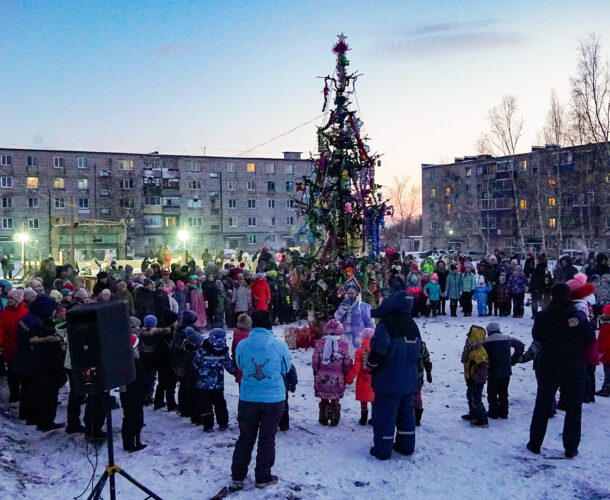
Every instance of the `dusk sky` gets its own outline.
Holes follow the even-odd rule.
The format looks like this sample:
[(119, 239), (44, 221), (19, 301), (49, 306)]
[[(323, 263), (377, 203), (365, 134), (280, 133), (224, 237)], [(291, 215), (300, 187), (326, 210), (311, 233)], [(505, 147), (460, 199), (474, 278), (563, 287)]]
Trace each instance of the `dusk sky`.
[[(421, 162), (437, 162), (475, 152), (475, 142), (486, 126), (486, 111), (501, 100), (503, 94), (517, 94), (526, 123), (526, 134), (520, 146), (525, 151), (536, 142), (536, 133), (542, 126), (552, 87), (567, 100), (570, 75), (575, 71), (577, 42), (593, 31), (602, 37), (605, 56), (610, 54), (610, 1), (461, 2), (401, 1), (230, 1), (25, 2), (0, 0), (2, 72), (0, 79), (0, 146), (197, 154), (230, 155), (245, 151), (321, 114), (323, 81), (315, 77), (333, 72), (335, 62), (331, 49), (338, 33), (345, 32), (350, 47), (350, 69), (364, 73), (357, 83), (358, 103), (372, 149), (384, 154), (379, 180), (386, 183), (395, 175), (409, 175), (419, 182)], [(315, 122), (247, 154), (253, 156), (278, 156), (283, 151), (303, 151), (307, 157), (316, 143)]]

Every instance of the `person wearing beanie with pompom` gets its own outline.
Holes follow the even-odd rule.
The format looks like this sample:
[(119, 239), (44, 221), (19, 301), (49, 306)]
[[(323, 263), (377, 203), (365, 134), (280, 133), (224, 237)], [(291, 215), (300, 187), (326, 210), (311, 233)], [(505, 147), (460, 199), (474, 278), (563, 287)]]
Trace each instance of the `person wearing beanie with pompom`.
[(350, 356), (348, 343), (341, 339), (343, 332), (343, 326), (338, 320), (334, 319), (326, 323), (324, 330), (325, 336), (316, 342), (312, 360), (312, 367), (314, 375), (314, 386), (315, 396), (321, 399), (319, 406), (319, 423), (327, 426), (330, 420), (331, 427), (339, 424), (341, 407), (339, 401), (344, 395), (347, 375), (352, 368), (353, 362)]
[(144, 406), (147, 394), (147, 376), (143, 365), (139, 356), (139, 349), (140, 341), (136, 335), (132, 333), (131, 340), (133, 351), (136, 376), (135, 380), (129, 384), (120, 388), (120, 394), (121, 406), (123, 410), (123, 419), (121, 431), (123, 446), (124, 450), (131, 453), (145, 449), (148, 445), (141, 442), (140, 434), (144, 424), (143, 406)]
[(371, 385), (372, 376), (370, 370), (367, 365), (368, 356), (370, 352), (370, 341), (374, 334), (374, 329), (370, 328), (365, 328), (362, 333), (361, 347), (356, 350), (354, 364), (352, 368), (346, 377), (346, 384), (352, 384), (356, 379), (356, 400), (361, 403), (361, 416), (359, 422), (360, 426), (366, 426), (369, 420), (368, 403), (373, 403), (375, 395)]
[[(226, 333), (224, 329), (215, 328), (210, 331), (208, 338), (201, 341), (193, 361), (195, 373), (195, 382), (197, 394), (197, 411), (203, 425), (203, 430), (208, 433), (213, 431), (214, 415), (216, 416), (216, 421), (221, 431), (227, 430), (229, 418), (224, 393), (224, 369), (234, 376), (236, 368), (235, 364), (229, 353), (229, 349), (226, 344)], [(198, 343), (197, 339), (193, 338), (194, 330), (189, 327), (186, 331), (187, 337)]]
[(549, 411), (558, 389), (560, 388), (566, 411), (562, 436), (566, 459), (577, 455), (581, 436), (581, 421), (582, 405), (586, 376), (586, 350), (594, 342), (595, 334), (588, 319), (584, 313), (576, 308), (570, 296), (570, 287), (564, 283), (557, 283), (551, 287), (551, 301), (547, 309), (537, 312), (532, 331), (532, 338), (540, 344), (540, 354), (537, 360), (538, 387), (535, 406), (530, 427), (530, 439), (526, 446), (532, 453), (539, 454), (546, 432), (549, 415)]

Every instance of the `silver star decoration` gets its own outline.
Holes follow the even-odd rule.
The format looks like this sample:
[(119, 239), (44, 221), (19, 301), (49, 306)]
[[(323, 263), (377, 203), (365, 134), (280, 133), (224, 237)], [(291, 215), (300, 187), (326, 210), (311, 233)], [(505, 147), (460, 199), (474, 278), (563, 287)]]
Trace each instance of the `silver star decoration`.
[(337, 36), (340, 42), (341, 41), (345, 41), (348, 37), (343, 34), (343, 32), (339, 35), (337, 35)]

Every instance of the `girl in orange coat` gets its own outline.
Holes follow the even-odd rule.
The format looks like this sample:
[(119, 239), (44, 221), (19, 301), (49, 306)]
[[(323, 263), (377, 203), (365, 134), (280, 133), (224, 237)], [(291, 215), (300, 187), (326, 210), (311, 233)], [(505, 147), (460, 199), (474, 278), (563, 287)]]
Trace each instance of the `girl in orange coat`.
[(356, 388), (356, 400), (361, 402), (361, 417), (359, 421), (359, 425), (366, 426), (368, 419), (368, 408), (367, 404), (373, 402), (375, 396), (371, 384), (372, 376), (367, 366), (367, 359), (370, 352), (370, 341), (374, 334), (373, 328), (365, 328), (362, 332), (362, 336), (361, 347), (355, 351), (355, 361), (353, 367), (346, 377), (346, 383), (351, 384), (357, 377)]

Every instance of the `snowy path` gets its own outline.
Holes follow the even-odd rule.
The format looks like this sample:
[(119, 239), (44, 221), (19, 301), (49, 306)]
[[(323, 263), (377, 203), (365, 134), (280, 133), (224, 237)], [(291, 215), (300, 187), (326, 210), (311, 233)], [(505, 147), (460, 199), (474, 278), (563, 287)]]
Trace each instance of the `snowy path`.
[[(352, 385), (342, 402), (342, 420), (337, 428), (322, 427), (317, 422), (317, 401), (312, 394), (311, 351), (292, 351), (300, 381), (296, 394), (290, 396), (292, 429), (286, 433), (278, 433), (275, 473), (281, 478), (279, 484), (262, 491), (253, 491), (252, 469), (246, 491), (230, 498), (304, 498), (349, 499), (362, 496), (370, 498), (445, 498), (490, 497), (506, 499), (595, 499), (610, 498), (610, 486), (606, 474), (610, 436), (609, 419), (610, 399), (601, 398), (583, 408), (583, 436), (579, 456), (573, 460), (547, 460), (524, 450), (535, 396), (535, 381), (531, 364), (515, 366), (510, 388), (510, 415), (508, 420), (491, 420), (489, 429), (473, 429), (459, 418), (467, 410), (460, 355), (470, 322), (465, 318), (417, 319), (434, 364), (433, 383), (424, 385), (424, 409), (422, 427), (418, 428), (416, 451), (412, 457), (394, 456), (391, 461), (380, 462), (370, 457), (368, 451), (372, 443), (372, 429), (358, 426), (359, 410)], [(120, 446), (121, 410), (113, 412), (117, 463), (166, 499), (207, 499), (228, 482), (233, 445), (237, 437), (236, 423), (237, 387), (230, 376), (226, 376), (226, 396), (231, 417), (231, 429), (224, 433), (205, 434), (173, 413), (145, 408), (145, 427), (141, 436), (150, 447), (136, 454), (125, 453)], [(17, 408), (13, 406), (0, 419), (0, 498), (69, 499), (81, 493), (91, 476), (91, 468), (85, 455), (85, 442), (82, 436), (67, 436), (62, 430), (43, 434), (16, 421)], [(550, 421), (543, 452), (549, 455), (562, 455), (561, 437), (563, 412)], [(529, 346), (531, 319), (500, 319), (503, 332), (514, 335)], [(120, 498), (144, 498), (142, 494), (119, 476), (117, 483)], [(57, 421), (65, 421), (66, 386), (62, 391)], [(96, 480), (106, 463), (106, 448), (101, 447)], [(472, 318), (475, 323), (485, 326), (489, 320)], [(597, 380), (601, 384), (602, 370), (597, 369)], [(277, 327), (275, 332), (280, 336), (284, 329)], [(6, 391), (3, 387), (2, 400), (6, 402)]]

